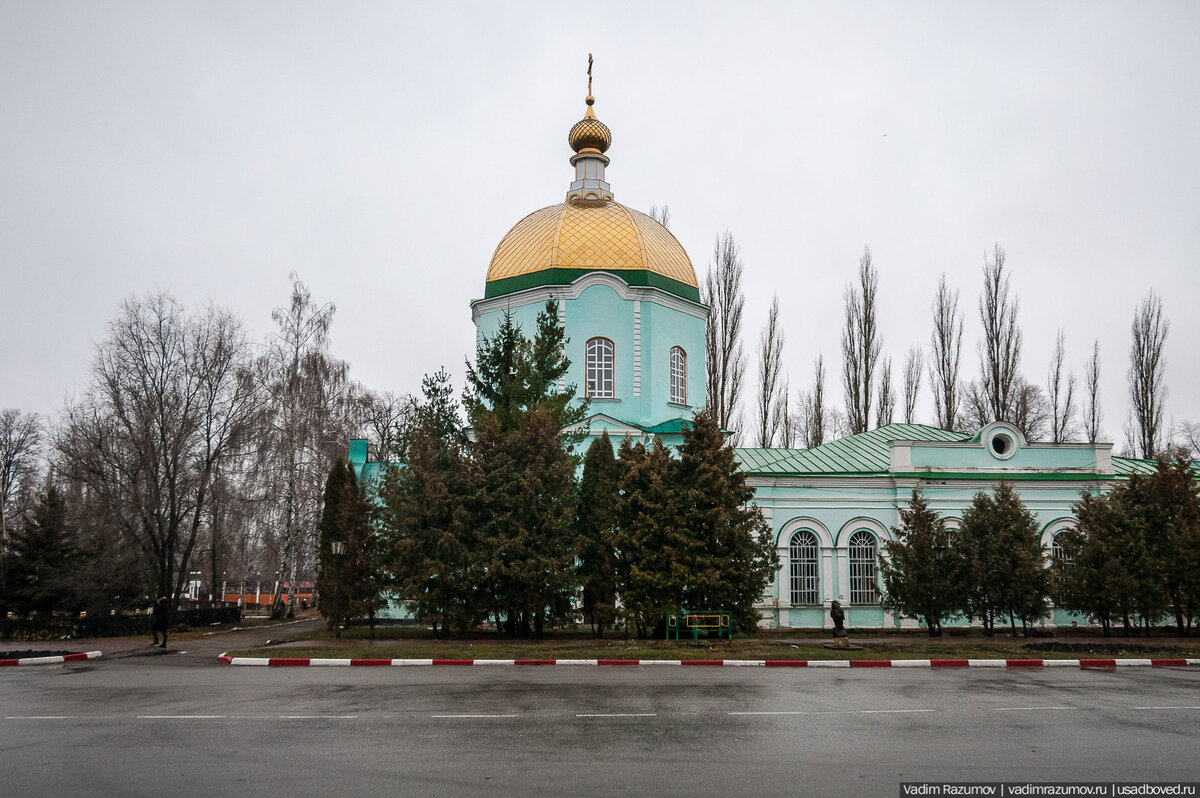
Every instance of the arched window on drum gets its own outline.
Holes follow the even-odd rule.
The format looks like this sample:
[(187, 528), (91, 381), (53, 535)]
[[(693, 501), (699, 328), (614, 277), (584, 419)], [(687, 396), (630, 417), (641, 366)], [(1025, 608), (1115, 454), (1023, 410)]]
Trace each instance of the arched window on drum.
[(587, 398), (614, 398), (614, 346), (612, 341), (606, 338), (598, 337), (587, 340), (586, 346), (586, 382), (585, 387)]
[(675, 346), (670, 351), (670, 403), (687, 405), (687, 354), (681, 347)]

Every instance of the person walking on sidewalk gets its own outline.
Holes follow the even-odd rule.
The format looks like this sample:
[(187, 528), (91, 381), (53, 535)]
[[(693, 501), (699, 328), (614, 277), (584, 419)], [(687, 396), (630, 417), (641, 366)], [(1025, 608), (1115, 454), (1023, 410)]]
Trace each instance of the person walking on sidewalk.
[[(153, 609), (153, 617), (151, 625), (151, 629), (153, 636), (153, 641), (152, 645), (165, 648), (167, 644), (167, 635), (170, 611), (167, 596), (162, 596), (157, 601)], [(162, 641), (160, 646), (158, 638), (161, 631)]]

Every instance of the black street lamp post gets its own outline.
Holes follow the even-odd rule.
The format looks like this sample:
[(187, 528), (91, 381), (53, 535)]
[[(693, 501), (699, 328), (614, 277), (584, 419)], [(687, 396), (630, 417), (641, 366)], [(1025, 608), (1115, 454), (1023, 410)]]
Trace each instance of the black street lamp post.
[(330, 544), (332, 554), (335, 562), (334, 605), (333, 621), (336, 638), (340, 638), (343, 593), (342, 578), (342, 563), (346, 550), (346, 542), (341, 540), (333, 540)]

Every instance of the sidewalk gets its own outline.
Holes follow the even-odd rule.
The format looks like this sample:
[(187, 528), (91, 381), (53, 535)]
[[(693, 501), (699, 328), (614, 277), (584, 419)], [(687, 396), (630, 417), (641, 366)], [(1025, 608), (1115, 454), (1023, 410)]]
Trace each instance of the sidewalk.
[(262, 646), (269, 640), (284, 640), (309, 631), (323, 623), (319, 617), (274, 622), (267, 625), (209, 632), (199, 629), (192, 630), (184, 640), (170, 636), (166, 650), (152, 646), (150, 636), (107, 638), (95, 638), (43, 641), (9, 641), (3, 645), (10, 648), (58, 650), (78, 653), (100, 651), (102, 661), (130, 661), (183, 662), (194, 664), (198, 661), (216, 664), (218, 656), (226, 650)]

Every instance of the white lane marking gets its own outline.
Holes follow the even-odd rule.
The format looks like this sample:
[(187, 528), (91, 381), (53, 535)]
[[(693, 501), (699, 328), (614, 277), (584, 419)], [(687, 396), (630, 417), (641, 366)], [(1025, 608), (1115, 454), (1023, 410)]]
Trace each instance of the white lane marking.
[(358, 715), (281, 715), (278, 719), (357, 719)]
[(1074, 707), (1064, 706), (1029, 706), (1027, 707), (1004, 707), (994, 708), (994, 711), (1046, 711), (1069, 710), (1075, 709)]
[(779, 715), (783, 716), (804, 715), (827, 714), (837, 714), (837, 711), (826, 711), (810, 710), (808, 711), (739, 711), (727, 712), (726, 714), (732, 716), (768, 716)]
[(595, 713), (593, 714), (576, 714), (575, 718), (613, 718), (636, 717), (656, 717), (658, 713)]
[(1177, 710), (1181, 709), (1192, 710), (1200, 709), (1200, 706), (1135, 706), (1131, 709), (1140, 710)]
[(227, 719), (228, 715), (138, 715), (135, 719)]
[(869, 710), (860, 710), (860, 714), (885, 714), (908, 713), (919, 713), (934, 712), (937, 710), (926, 708), (922, 709), (891, 709)]
[(448, 719), (477, 719), (500, 718), (517, 718), (518, 714), (436, 714), (430, 716), (431, 718)]
[(6, 716), (4, 720), (47, 720), (70, 719), (78, 719), (80, 716)]

